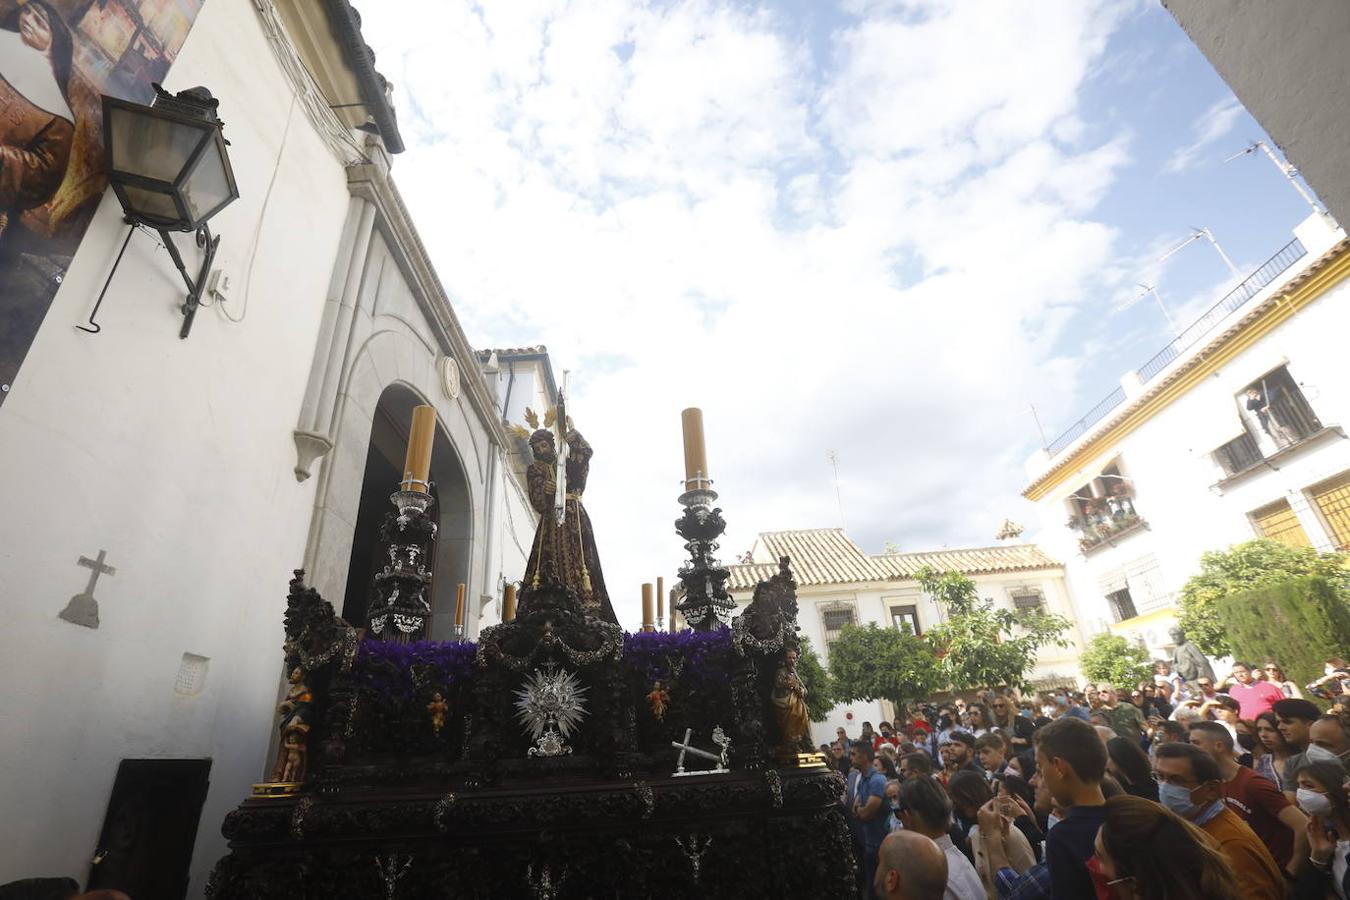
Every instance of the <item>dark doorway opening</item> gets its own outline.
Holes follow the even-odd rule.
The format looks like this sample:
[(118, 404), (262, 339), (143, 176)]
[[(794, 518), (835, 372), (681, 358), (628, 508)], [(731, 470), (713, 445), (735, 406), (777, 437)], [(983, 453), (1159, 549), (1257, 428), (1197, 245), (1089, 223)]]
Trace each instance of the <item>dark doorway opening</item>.
[(114, 784), (87, 889), (119, 889), (137, 900), (181, 900), (187, 895), (190, 864), (200, 817), (206, 795), (211, 761), (207, 759), (122, 760)]
[[(358, 627), (365, 627), (375, 574), (387, 563), (387, 548), (378, 535), (386, 514), (393, 509), (389, 499), (401, 477), (413, 407), (423, 400), (403, 385), (391, 385), (382, 393), (373, 419), (349, 563), (348, 576), (342, 607), (342, 618)], [(467, 479), (461, 460), (444, 431), (438, 426), (433, 447), (430, 472), (431, 492), (437, 501), (432, 510), (439, 528), (431, 552), (433, 578), (429, 594), (433, 613), (428, 637), (439, 640), (449, 639), (458, 582), (466, 583), (470, 599), (475, 595), (470, 576), (472, 536), (472, 511)], [(466, 616), (474, 616), (474, 605), (468, 605)]]

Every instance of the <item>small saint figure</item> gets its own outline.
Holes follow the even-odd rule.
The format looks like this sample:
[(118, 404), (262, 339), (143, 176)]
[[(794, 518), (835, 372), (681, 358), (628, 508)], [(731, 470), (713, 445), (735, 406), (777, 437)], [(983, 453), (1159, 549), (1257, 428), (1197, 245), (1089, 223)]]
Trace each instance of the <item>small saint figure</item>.
[(552, 584), (572, 588), (590, 613), (617, 625), (617, 619), (607, 594), (591, 521), (582, 503), (593, 450), (577, 430), (569, 428), (563, 436), (569, 451), (565, 464), (565, 512), (560, 523), (555, 511), (558, 471), (556, 438), (551, 430), (543, 428), (534, 431), (528, 440), (534, 458), (527, 470), (528, 499), (540, 519), (523, 580), (528, 589)]
[(775, 674), (774, 685), (770, 698), (782, 739), (780, 746), (784, 753), (796, 753), (804, 747), (809, 750), (809, 743), (803, 743), (810, 731), (810, 719), (806, 703), (807, 690), (796, 669), (798, 653), (795, 649), (789, 649), (785, 654), (784, 661)]
[(662, 722), (671, 697), (664, 687), (664, 683), (660, 680), (656, 680), (652, 690), (646, 697), (653, 715), (658, 721)]
[(309, 721), (313, 700), (312, 693), (305, 683), (305, 671), (299, 666), (295, 666), (287, 677), (291, 686), (282, 702), (278, 705), (277, 712), (281, 717), (279, 726), (280, 746), (277, 760), (272, 776), (272, 782), (299, 782), (305, 780), (308, 736), (311, 727)]
[(434, 734), (438, 735), (444, 726), (446, 716), (449, 707), (440, 691), (435, 691), (432, 696), (432, 700), (425, 706), (431, 717), (431, 722)]

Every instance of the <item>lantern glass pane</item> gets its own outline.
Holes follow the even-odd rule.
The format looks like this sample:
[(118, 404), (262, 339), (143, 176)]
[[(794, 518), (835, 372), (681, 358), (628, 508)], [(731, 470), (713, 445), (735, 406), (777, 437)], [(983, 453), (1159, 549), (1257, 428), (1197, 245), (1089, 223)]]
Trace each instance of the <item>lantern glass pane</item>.
[(205, 136), (205, 127), (165, 119), (152, 114), (116, 107), (109, 109), (112, 120), (104, 125), (109, 135), (112, 165), (115, 170), (167, 182), (175, 181), (195, 149)]
[(202, 222), (233, 196), (232, 188), (223, 156), (224, 149), (222, 141), (212, 141), (182, 187), (183, 195), (192, 222)]
[(121, 190), (130, 208), (128, 212), (168, 225), (181, 222), (181, 214), (174, 201), (172, 193), (165, 193), (123, 184)]

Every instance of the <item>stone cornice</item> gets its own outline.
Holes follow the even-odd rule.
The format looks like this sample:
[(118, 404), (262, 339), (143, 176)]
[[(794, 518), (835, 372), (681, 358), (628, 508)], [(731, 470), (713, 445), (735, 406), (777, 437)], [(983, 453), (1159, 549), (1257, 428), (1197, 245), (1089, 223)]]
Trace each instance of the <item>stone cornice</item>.
[(398, 190), (384, 165), (377, 163), (363, 164), (348, 168), (348, 185), (350, 192), (371, 202), (377, 209), (377, 227), (387, 240), (392, 255), (407, 279), (416, 303), (433, 331), (441, 351), (459, 363), (463, 387), (468, 398), (497, 448), (508, 449), (510, 445), (502, 418), (483, 380), (477, 357), (461, 327)]

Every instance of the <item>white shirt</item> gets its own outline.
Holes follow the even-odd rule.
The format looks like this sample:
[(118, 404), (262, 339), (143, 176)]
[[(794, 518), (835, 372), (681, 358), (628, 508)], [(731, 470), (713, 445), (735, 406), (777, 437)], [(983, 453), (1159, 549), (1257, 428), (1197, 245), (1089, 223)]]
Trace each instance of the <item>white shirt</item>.
[(947, 859), (949, 876), (943, 900), (985, 900), (986, 894), (981, 879), (969, 860), (953, 843), (949, 835), (943, 835), (934, 841), (942, 849)]
[(1343, 887), (1348, 865), (1347, 857), (1350, 853), (1350, 840), (1342, 840), (1337, 842), (1336, 848), (1333, 855), (1332, 870), (1335, 895), (1342, 900), (1347, 900)]

